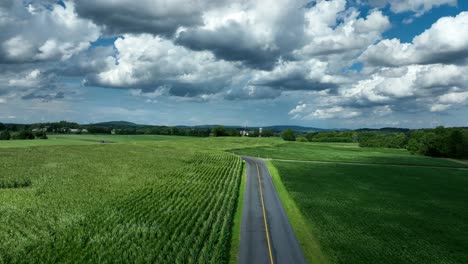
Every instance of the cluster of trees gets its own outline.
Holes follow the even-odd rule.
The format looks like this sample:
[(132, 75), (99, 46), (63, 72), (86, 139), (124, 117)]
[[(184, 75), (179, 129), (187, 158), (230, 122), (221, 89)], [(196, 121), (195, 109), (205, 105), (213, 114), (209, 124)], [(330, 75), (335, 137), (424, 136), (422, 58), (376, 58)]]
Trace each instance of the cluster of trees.
[(390, 133), (366, 132), (357, 133), (357, 141), (360, 147), (372, 147), (395, 148), (404, 148), (407, 146), (408, 138), (406, 134), (402, 133)]
[(325, 131), (323, 132), (311, 132), (306, 134), (306, 137), (309, 142), (339, 142), (348, 143), (355, 142), (356, 140), (356, 132), (352, 131)]
[(377, 130), (367, 129), (363, 129), (351, 131), (335, 131), (313, 132), (307, 133), (305, 137), (301, 136), (296, 136), (295, 132), (291, 130), (283, 131), (282, 138), (287, 141), (320, 142), (352, 142), (359, 143), (360, 147), (404, 148), (406, 148), (412, 153), (435, 157), (465, 158), (468, 157), (468, 129), (458, 128), (445, 128), (441, 126), (434, 129), (425, 129), (415, 130), (386, 128)]
[(291, 129), (286, 129), (286, 130), (282, 132), (281, 136), (283, 140), (288, 141), (296, 141), (296, 133)]
[(407, 148), (410, 152), (435, 157), (444, 157), (461, 158), (468, 157), (468, 130), (464, 129), (438, 127), (434, 129), (417, 130), (410, 133)]
[(32, 132), (31, 130), (27, 129), (18, 131), (17, 129), (14, 131), (7, 130), (8, 127), (0, 123), (0, 140), (20, 140), (41, 139), (48, 139), (47, 134), (43, 131)]
[(386, 134), (371, 132), (362, 132), (358, 134), (358, 138), (359, 146), (364, 147), (377, 147), (400, 148), (405, 148), (414, 154), (418, 154), (435, 157), (442, 157), (459, 158), (468, 157), (468, 130), (459, 128), (445, 128), (441, 126), (434, 129), (428, 129), (414, 130), (407, 133), (394, 133)]

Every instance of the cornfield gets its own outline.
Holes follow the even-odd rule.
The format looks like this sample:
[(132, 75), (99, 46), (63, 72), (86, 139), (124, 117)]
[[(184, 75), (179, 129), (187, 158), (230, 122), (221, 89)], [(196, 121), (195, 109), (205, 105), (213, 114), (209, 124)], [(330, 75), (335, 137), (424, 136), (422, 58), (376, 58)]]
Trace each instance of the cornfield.
[[(162, 176), (146, 182), (144, 186), (127, 191), (117, 196), (109, 203), (104, 203), (83, 215), (71, 220), (72, 224), (64, 224), (65, 228), (57, 228), (55, 219), (47, 219), (48, 215), (32, 211), (34, 222), (23, 215), (15, 215), (15, 210), (3, 207), (3, 212), (7, 212), (10, 216), (0, 221), (0, 263), (130, 263), (226, 263), (228, 258), (233, 217), (238, 196), (242, 163), (239, 157), (231, 154), (218, 152), (214, 153), (200, 152), (183, 161), (183, 165)], [(11, 250), (24, 242), (25, 246), (19, 250)], [(35, 189), (33, 179), (31, 189)], [(39, 241), (36, 243), (28, 243), (28, 241)], [(2, 209), (0, 200), (0, 215)]]

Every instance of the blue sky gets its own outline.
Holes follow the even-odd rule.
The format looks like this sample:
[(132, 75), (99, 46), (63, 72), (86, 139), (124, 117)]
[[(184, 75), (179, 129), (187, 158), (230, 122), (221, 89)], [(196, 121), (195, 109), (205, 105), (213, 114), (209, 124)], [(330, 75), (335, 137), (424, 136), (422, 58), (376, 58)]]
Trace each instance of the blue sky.
[(124, 120), (139, 123), (169, 125), (189, 125), (212, 124), (259, 126), (286, 124), (327, 128), (398, 127), (468, 126), (468, 2), (459, 0), (358, 0), (276, 1), (270, 4), (260, 0), (240, 1), (174, 1), (164, 5), (161, 0), (75, 1), (26, 1), (6, 0), (0, 6), (0, 122), (26, 123), (64, 120), (87, 123), (115, 120)]

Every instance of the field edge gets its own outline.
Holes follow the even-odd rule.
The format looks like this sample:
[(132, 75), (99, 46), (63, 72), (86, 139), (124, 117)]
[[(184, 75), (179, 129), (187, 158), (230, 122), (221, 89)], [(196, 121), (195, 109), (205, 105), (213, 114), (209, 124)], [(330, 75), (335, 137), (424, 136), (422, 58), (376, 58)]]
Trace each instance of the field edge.
[(242, 167), (241, 182), (239, 192), (236, 209), (233, 221), (232, 231), (229, 255), (229, 263), (234, 264), (238, 262), (238, 258), (240, 243), (241, 224), (242, 218), (242, 214), (244, 195), (245, 188), (246, 182), (246, 168), (245, 163), (246, 162), (242, 161)]
[(304, 217), (296, 203), (292, 198), (281, 180), (281, 176), (271, 160), (265, 160), (265, 162), (269, 171), (278, 194), (292, 226), (299, 243), (308, 263), (322, 263), (326, 264), (331, 263), (328, 257), (324, 253), (314, 235), (311, 226)]

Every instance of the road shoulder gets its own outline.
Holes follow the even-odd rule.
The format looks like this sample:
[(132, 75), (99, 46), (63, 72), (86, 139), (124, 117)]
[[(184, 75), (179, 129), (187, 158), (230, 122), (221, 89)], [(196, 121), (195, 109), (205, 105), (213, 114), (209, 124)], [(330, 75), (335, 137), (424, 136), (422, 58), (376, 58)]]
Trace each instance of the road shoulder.
[(308, 263), (331, 263), (327, 256), (323, 253), (318, 242), (314, 237), (311, 226), (305, 219), (294, 201), (286, 189), (276, 168), (273, 164), (271, 160), (265, 160), (265, 163), (270, 173), (277, 192), (292, 226), (302, 250)]

